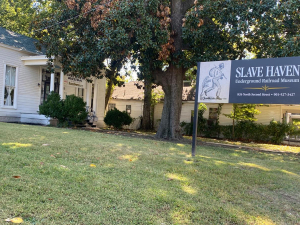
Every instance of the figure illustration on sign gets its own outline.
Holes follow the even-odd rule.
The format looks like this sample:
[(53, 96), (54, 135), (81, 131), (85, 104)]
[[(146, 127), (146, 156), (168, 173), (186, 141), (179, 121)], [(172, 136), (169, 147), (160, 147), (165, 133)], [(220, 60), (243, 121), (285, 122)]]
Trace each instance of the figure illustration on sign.
[(217, 88), (216, 95), (216, 99), (221, 100), (222, 100), (220, 97), (221, 89), (221, 85), (219, 82), (220, 78), (222, 80), (224, 76), (225, 80), (226, 78), (223, 73), (222, 70), (224, 67), (224, 63), (220, 63), (219, 66), (216, 66), (209, 70), (209, 76), (205, 77), (202, 84), (202, 91), (200, 95), (200, 100), (204, 100), (207, 95), (207, 93)]

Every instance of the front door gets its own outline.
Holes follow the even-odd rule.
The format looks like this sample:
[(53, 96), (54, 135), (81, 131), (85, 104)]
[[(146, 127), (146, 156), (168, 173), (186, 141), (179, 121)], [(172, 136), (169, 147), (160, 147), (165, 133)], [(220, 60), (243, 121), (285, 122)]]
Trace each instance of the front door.
[[(46, 101), (48, 96), (50, 93), (50, 87), (51, 73), (45, 69), (43, 69), (42, 71), (42, 75), (41, 92), (41, 104), (45, 101)], [(60, 73), (58, 72), (55, 73), (54, 84), (54, 91), (55, 93), (59, 93), (60, 77)]]
[(44, 85), (43, 101), (44, 103), (46, 101), (48, 96), (50, 93), (50, 82), (45, 82)]

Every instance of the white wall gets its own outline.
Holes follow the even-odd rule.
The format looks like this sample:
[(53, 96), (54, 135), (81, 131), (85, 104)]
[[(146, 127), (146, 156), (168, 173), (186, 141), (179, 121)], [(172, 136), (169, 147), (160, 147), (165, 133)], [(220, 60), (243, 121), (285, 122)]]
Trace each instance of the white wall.
[(133, 129), (135, 130), (140, 128), (141, 118), (143, 115), (143, 100), (131, 100), (115, 99), (111, 99), (110, 98), (109, 103), (116, 104), (116, 108), (121, 111), (126, 111), (126, 105), (131, 105), (131, 112), (130, 116), (134, 119), (133, 123), (129, 126), (124, 126), (125, 129)]
[[(256, 115), (257, 120), (256, 123), (269, 124), (272, 119), (276, 121), (282, 121), (283, 115), (286, 111), (290, 113), (300, 113), (300, 106), (273, 105), (266, 106), (261, 106), (257, 108), (262, 112), (258, 115)], [(184, 122), (191, 123), (191, 111), (194, 110), (194, 102), (183, 102), (180, 122)], [(223, 114), (229, 114), (232, 110), (232, 104), (223, 104), (223, 105), (220, 117), (220, 125), (232, 125), (232, 120)], [(154, 115), (154, 121), (157, 129), (159, 123), (158, 120), (160, 120), (163, 107), (163, 103), (160, 103), (155, 106)], [(217, 108), (219, 104), (207, 104), (207, 109), (204, 114), (204, 118), (208, 118), (209, 114), (209, 108)]]
[[(0, 104), (0, 121), (1, 118), (5, 121), (4, 117), (7, 117), (7, 115), (11, 115), (11, 117), (20, 117), (20, 113), (37, 113), (40, 100), (40, 88), (37, 83), (40, 83), (40, 68), (31, 66), (24, 66), (21, 60), (21, 56), (29, 56), (30, 54), (23, 52), (16, 51), (12, 49), (0, 46)], [(18, 67), (17, 82), (17, 95), (16, 101), (17, 105), (16, 109), (10, 109), (2, 107), (3, 103), (4, 89), (4, 76), (5, 70), (4, 66), (5, 64)], [(17, 122), (17, 120), (13, 122)]]
[[(0, 121), (13, 122), (33, 122), (46, 124), (49, 122), (45, 117), (45, 121), (39, 122), (44, 119), (43, 116), (39, 116), (38, 113), (41, 96), (41, 86), (37, 86), (39, 82), (41, 85), (41, 66), (30, 65), (26, 67), (21, 59), (22, 56), (29, 56), (34, 55), (25, 52), (21, 52), (12, 48), (0, 46)], [(17, 76), (17, 90), (16, 101), (17, 105), (16, 109), (1, 107), (3, 105), (4, 87), (5, 68), (4, 67), (5, 64), (17, 67), (18, 71)], [(103, 121), (105, 113), (105, 78), (103, 79), (95, 80), (95, 88), (97, 88), (96, 113), (98, 119), (97, 126), (105, 126)], [(78, 95), (77, 87), (68, 84), (66, 75), (65, 74), (64, 83), (64, 95)], [(84, 101), (86, 101), (87, 81), (82, 82), (82, 88), (84, 88)], [(91, 94), (91, 87), (90, 90), (90, 98)]]
[(116, 108), (121, 111), (126, 111), (126, 105), (131, 105), (131, 112), (130, 116), (133, 118), (137, 118), (143, 115), (143, 100), (130, 100), (114, 99), (110, 99), (109, 103), (116, 104)]
[(281, 106), (279, 105), (271, 105), (267, 106), (263, 106), (256, 108), (261, 112), (260, 114), (256, 116), (257, 120), (256, 122), (259, 123), (265, 124), (269, 124), (271, 120), (280, 121), (281, 123), (282, 119), (282, 115)]

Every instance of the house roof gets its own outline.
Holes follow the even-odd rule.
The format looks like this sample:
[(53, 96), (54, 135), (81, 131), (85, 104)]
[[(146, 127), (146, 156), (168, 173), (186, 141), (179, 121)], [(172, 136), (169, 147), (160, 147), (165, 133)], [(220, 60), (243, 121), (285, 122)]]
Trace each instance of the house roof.
[[(115, 87), (115, 88), (112, 95), (112, 99), (133, 100), (143, 100), (144, 98), (144, 83), (140, 81), (131, 81), (133, 82), (126, 83), (120, 87)], [(195, 89), (191, 86), (187, 87), (183, 87), (182, 100), (185, 101), (194, 101), (195, 97)], [(163, 93), (162, 87), (161, 86), (157, 86), (153, 88), (153, 91), (157, 93)]]
[(10, 31), (2, 27), (0, 27), (0, 44), (4, 44), (15, 48), (19, 48), (21, 50), (29, 52), (40, 55), (45, 53), (43, 50), (41, 51), (38, 50), (35, 44), (38, 43), (38, 40)]

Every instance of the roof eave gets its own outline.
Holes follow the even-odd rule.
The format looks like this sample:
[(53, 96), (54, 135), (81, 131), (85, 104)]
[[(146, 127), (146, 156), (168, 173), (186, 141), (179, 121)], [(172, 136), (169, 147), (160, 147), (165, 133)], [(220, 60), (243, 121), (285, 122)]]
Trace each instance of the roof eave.
[(23, 52), (36, 55), (40, 55), (38, 53), (29, 51), (23, 48), (19, 48), (8, 45), (1, 43), (0, 42), (0, 47), (4, 47), (15, 51)]

